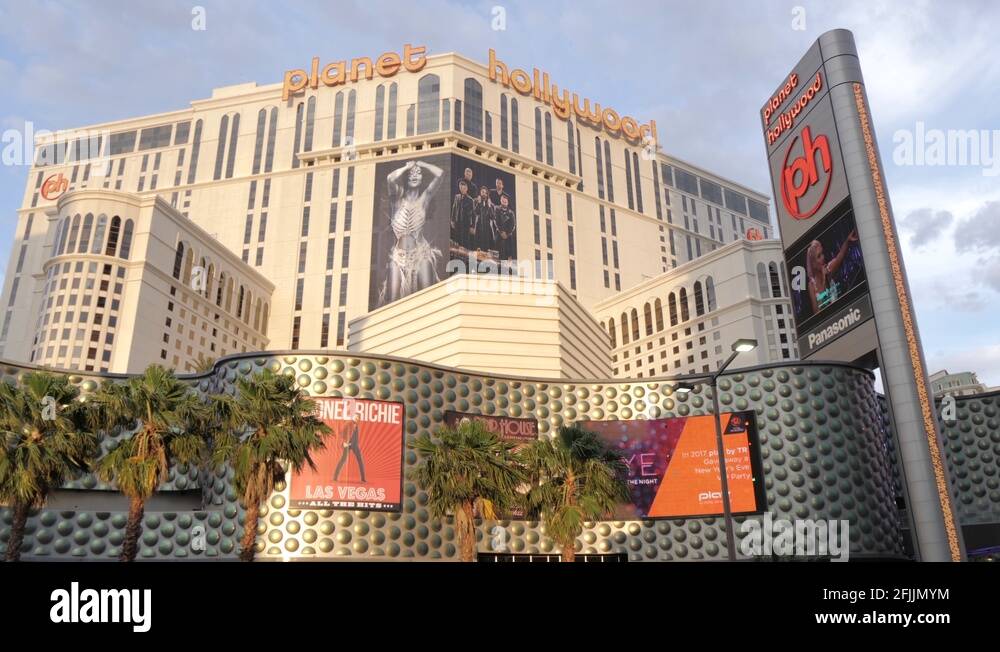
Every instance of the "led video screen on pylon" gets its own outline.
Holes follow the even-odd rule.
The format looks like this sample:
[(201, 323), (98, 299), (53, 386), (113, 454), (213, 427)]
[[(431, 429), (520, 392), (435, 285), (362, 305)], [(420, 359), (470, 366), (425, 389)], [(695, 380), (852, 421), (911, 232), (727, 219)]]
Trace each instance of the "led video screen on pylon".
[[(631, 520), (722, 515), (723, 509), (714, 414), (643, 420), (586, 421), (578, 423), (580, 427), (597, 433), (611, 449), (620, 454), (627, 464), (630, 502), (619, 506), (614, 518)], [(721, 418), (732, 514), (756, 514), (766, 507), (754, 411), (722, 413)]]

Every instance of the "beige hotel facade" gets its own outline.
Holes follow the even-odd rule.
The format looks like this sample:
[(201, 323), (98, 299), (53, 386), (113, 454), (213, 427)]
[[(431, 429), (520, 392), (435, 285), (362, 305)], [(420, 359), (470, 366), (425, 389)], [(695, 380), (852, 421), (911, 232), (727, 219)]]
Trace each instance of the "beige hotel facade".
[[(46, 366), (92, 371), (134, 372), (155, 361), (189, 372), (201, 361), (253, 350), (366, 350), (366, 341), (378, 341), (384, 351), (407, 351), (392, 342), (392, 305), (443, 281), (477, 247), (526, 276), (558, 286), (556, 318), (588, 320), (551, 349), (577, 352), (573, 364), (544, 363), (535, 371), (544, 376), (577, 373), (636, 375), (621, 335), (639, 327), (628, 321), (651, 301), (641, 337), (657, 343), (655, 363), (641, 369), (645, 376), (702, 370), (729, 352), (712, 327), (738, 322), (743, 312), (774, 329), (752, 333), (723, 332), (724, 338), (773, 334), (771, 346), (760, 346), (743, 364), (796, 357), (792, 327), (777, 327), (778, 314), (789, 312), (781, 256), (768, 215), (769, 197), (666, 154), (651, 139), (656, 125), (642, 125), (642, 139), (633, 138), (637, 122), (606, 111), (598, 125), (565, 108), (544, 72), (529, 92), (511, 54), (489, 52), (488, 66), (457, 54), (432, 54), (407, 45), (402, 54), (324, 65), (317, 60), (285, 75), (284, 84), (225, 86), (184, 109), (61, 132), (38, 142), (38, 156), (29, 173), (0, 301), (0, 358)], [(455, 237), (455, 199), (465, 167), (475, 168), (468, 190), (482, 191), (494, 216), (505, 201), (513, 222), (489, 222), (495, 240), (479, 247)], [(452, 342), (446, 354), (423, 351), (420, 359), (484, 368), (494, 364)], [(757, 291), (760, 264), (781, 268), (782, 297)], [(676, 309), (693, 321), (671, 320), (668, 303), (674, 285), (689, 281), (690, 306)], [(515, 333), (520, 327), (516, 313), (499, 303), (490, 328)], [(716, 283), (709, 300), (700, 264), (711, 265)], [(685, 338), (701, 341), (694, 364)], [(695, 305), (694, 284), (699, 278), (704, 304)], [(413, 321), (413, 299), (399, 321)], [(406, 200), (407, 187), (418, 188), (419, 200)], [(506, 338), (512, 351), (524, 340)], [(510, 354), (494, 345), (491, 356)]]

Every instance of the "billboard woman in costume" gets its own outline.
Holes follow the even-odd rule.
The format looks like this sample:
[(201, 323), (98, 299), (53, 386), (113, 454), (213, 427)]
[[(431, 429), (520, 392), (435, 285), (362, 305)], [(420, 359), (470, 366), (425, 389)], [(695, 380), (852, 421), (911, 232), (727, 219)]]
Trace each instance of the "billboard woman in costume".
[[(426, 287), (440, 280), (436, 268), (441, 251), (431, 246), (423, 236), (423, 229), (428, 217), (427, 213), (429, 205), (442, 179), (443, 169), (423, 161), (410, 161), (387, 176), (390, 191), (391, 210), (390, 225), (397, 240), (390, 252), (387, 277), (380, 293), (380, 305), (394, 301)], [(425, 175), (431, 178), (425, 185)]]

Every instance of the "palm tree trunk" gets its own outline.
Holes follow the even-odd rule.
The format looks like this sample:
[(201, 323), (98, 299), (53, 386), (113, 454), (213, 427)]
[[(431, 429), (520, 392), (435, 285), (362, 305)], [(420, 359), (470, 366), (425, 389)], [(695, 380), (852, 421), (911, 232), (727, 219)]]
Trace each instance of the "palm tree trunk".
[(5, 557), (5, 561), (10, 562), (16, 562), (20, 560), (20, 549), (22, 545), (24, 536), (24, 532), (29, 511), (28, 504), (16, 503), (13, 506), (13, 520), (10, 532), (10, 536)]
[(562, 547), (561, 562), (575, 562), (575, 541), (563, 545)]
[(472, 501), (463, 503), (461, 507), (462, 513), (462, 517), (456, 520), (456, 525), (458, 526), (460, 539), (460, 557), (463, 562), (472, 562), (476, 560), (476, 537), (474, 519), (474, 507)]
[(255, 555), (255, 547), (256, 533), (259, 515), (259, 504), (253, 502), (246, 510), (243, 536), (241, 540), (241, 548), (239, 556), (240, 560), (244, 562), (253, 562)]
[(119, 557), (119, 561), (124, 562), (131, 562), (135, 560), (138, 550), (138, 542), (142, 527), (142, 521), (144, 513), (144, 500), (137, 497), (131, 497), (129, 505), (129, 512), (122, 549)]

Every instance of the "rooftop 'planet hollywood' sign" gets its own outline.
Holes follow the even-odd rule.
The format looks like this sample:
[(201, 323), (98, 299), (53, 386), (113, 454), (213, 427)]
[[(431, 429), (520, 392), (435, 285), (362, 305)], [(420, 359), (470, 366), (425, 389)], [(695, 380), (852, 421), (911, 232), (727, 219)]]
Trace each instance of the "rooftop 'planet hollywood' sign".
[(582, 107), (579, 96), (564, 89), (561, 94), (557, 85), (550, 82), (549, 75), (534, 68), (530, 78), (527, 72), (521, 69), (508, 70), (507, 66), (496, 58), (495, 50), (489, 49), (488, 78), (525, 96), (531, 95), (537, 100), (551, 106), (554, 113), (563, 120), (568, 120), (575, 114), (578, 119), (598, 128), (602, 128), (612, 136), (620, 135), (631, 142), (657, 144), (658, 138), (655, 121), (651, 120), (646, 125), (639, 125), (634, 118), (627, 116), (622, 117), (612, 108), (603, 108), (595, 102), (592, 110), (590, 101), (584, 97)]
[[(580, 120), (613, 136), (621, 136), (630, 142), (655, 145), (659, 140), (654, 119), (642, 125), (630, 116), (622, 116), (612, 108), (604, 107), (585, 98), (581, 102), (579, 96), (566, 90), (561, 91), (556, 84), (550, 82), (549, 75), (534, 68), (531, 76), (522, 69), (509, 70), (506, 64), (496, 58), (495, 50), (489, 49), (488, 75), (490, 80), (525, 96), (533, 96), (536, 100), (550, 106), (557, 117), (567, 121), (575, 115)], [(402, 55), (394, 52), (385, 52), (374, 60), (364, 57), (332, 62), (320, 68), (320, 58), (313, 57), (309, 70), (295, 69), (285, 71), (282, 90), (283, 102), (307, 88), (315, 90), (322, 84), (329, 87), (358, 82), (361, 77), (371, 81), (376, 73), (381, 78), (393, 77), (401, 68), (412, 73), (420, 72), (427, 64), (426, 47), (405, 44)]]

